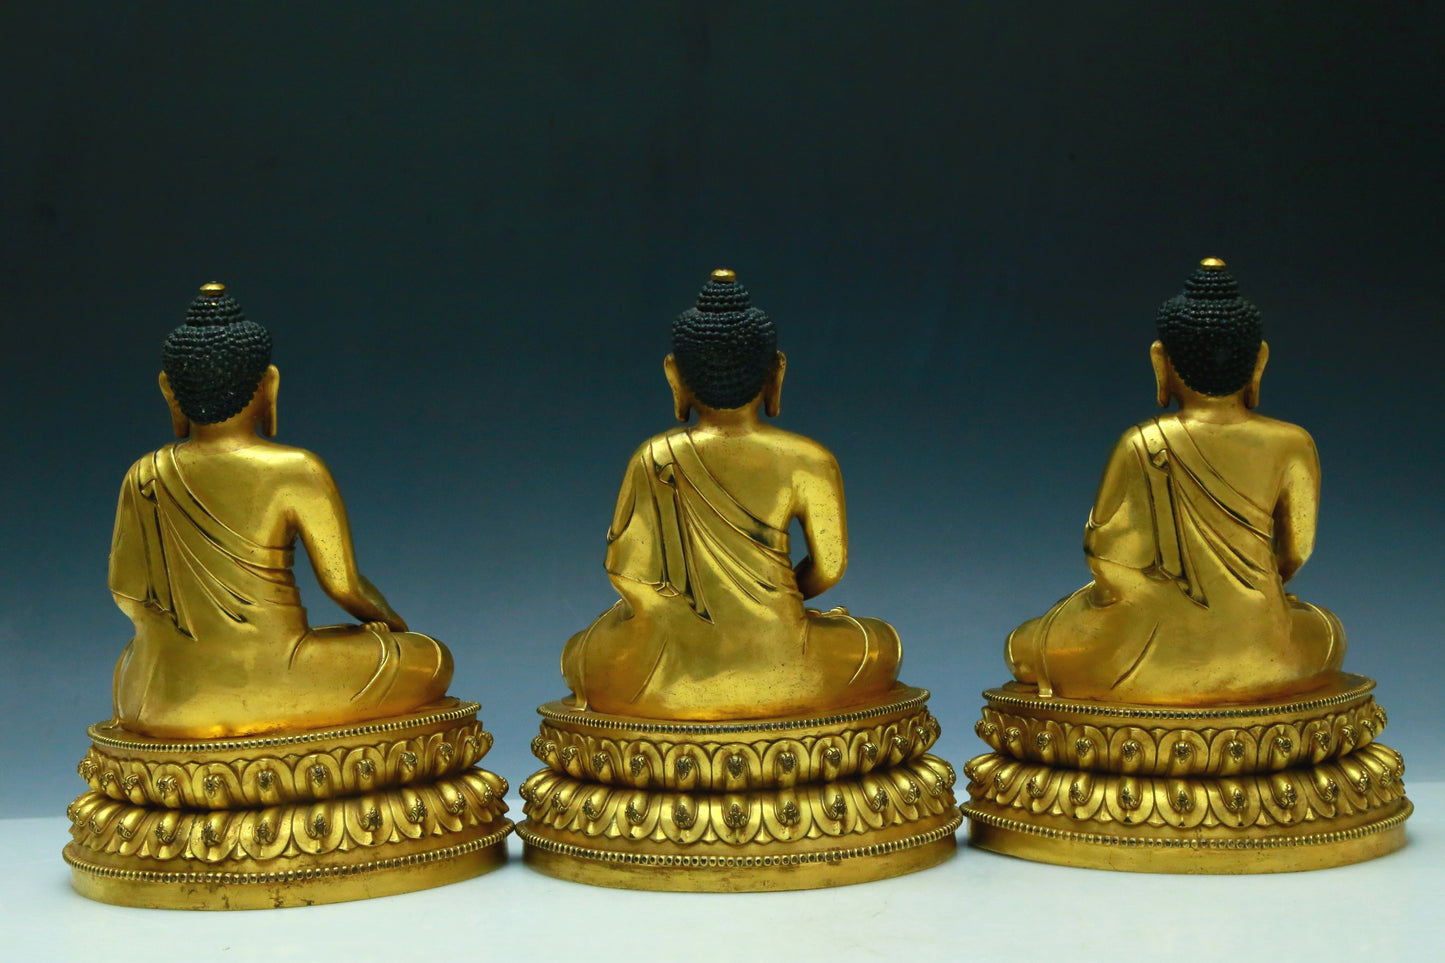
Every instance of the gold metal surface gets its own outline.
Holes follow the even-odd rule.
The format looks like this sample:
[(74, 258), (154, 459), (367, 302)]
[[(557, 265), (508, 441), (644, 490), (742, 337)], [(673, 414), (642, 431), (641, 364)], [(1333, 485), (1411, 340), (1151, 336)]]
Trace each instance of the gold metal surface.
[(559, 702), (541, 708), (546, 721), (531, 748), (548, 765), (521, 786), (527, 822), (519, 829), (532, 865), (557, 877), (602, 885), (663, 890), (736, 891), (813, 888), (888, 877), (931, 866), (950, 855), (961, 818), (953, 800), (954, 768), (927, 752), (939, 735), (938, 723), (924, 707), (927, 691), (900, 686), (884, 704), (824, 717), (720, 723), (666, 723), (573, 710)]
[(410, 715), (348, 727), (239, 739), (169, 741), (130, 733), (112, 723), (91, 726), (92, 747), (77, 769), (91, 788), (68, 807), (73, 839), (64, 852), (76, 889), (84, 895), (121, 905), (192, 909), (248, 909), (336, 902), (435, 886), (476, 875), (505, 861), (505, 838), (513, 825), (505, 817), (506, 781), (475, 765), (493, 743), (475, 716), (479, 706), (449, 698)]
[[(1373, 681), (1343, 672), (1345, 632), (1334, 614), (1284, 591), (1313, 550), (1320, 482), (1315, 444), (1304, 429), (1253, 413), (1269, 351), (1261, 341), (1250, 382), (1230, 396), (1204, 395), (1185, 384), (1159, 340), (1150, 348), (1159, 405), (1180, 407), (1126, 431), (1109, 461), (1085, 532), (1085, 553), (1095, 580), (1011, 633), (1005, 659), (1016, 681), (990, 691), (976, 733), (994, 750), (967, 763), (970, 840), (983, 849), (1065, 865), (1153, 872), (1204, 873), (1282, 872), (1340, 865), (1378, 856), (1403, 845), (1410, 802), (1405, 798), (1401, 755), (1375, 741), (1387, 718), (1371, 696)], [(1192, 282), (1218, 318), (1223, 262), (1210, 257)]]
[[(377, 589), (358, 572), (342, 496), (322, 461), (308, 451), (274, 443), (279, 374), (274, 365), (264, 369), (249, 402), (234, 416), (210, 425), (190, 420), (165, 372), (159, 378), (179, 441), (144, 456), (126, 474), (117, 511), (108, 578), (113, 598), (134, 623), (134, 635), (114, 670), (114, 718), (90, 728), (92, 746), (78, 770), (91, 788), (69, 807), (73, 840), (64, 852), (78, 892), (124, 905), (176, 908), (251, 908), (333, 902), (438, 885), (485, 871), (505, 858), (505, 781), (476, 766), (493, 742), (476, 718), (479, 706), (446, 696), (453, 661), (444, 644), (408, 629)], [(243, 319), (221, 284), (203, 285), (195, 318), (178, 330), (202, 351), (218, 338), (254, 343), (266, 333)], [(360, 625), (309, 627), (291, 571), (297, 539), (305, 546), (320, 586)]]
[(1319, 464), (1312, 439), (1302, 428), (1251, 413), (1243, 395), (1257, 390), (1268, 348), (1261, 347), (1253, 387), (1226, 398), (1205, 397), (1184, 386), (1156, 341), (1153, 351), (1164, 392), (1181, 400), (1179, 412), (1156, 417), (1125, 433), (1109, 461), (1085, 534), (1085, 552), (1095, 580), (1011, 633), (1006, 655), (1015, 678), (1057, 697), (1188, 706), (1248, 701), (1314, 690), (1330, 683), (1344, 661), (1345, 634), (1337, 618), (1327, 610), (1286, 593), (1283, 581), (1299, 570), (1313, 549), (1320, 482)]
[[(522, 785), (527, 822), (519, 828), (530, 864), (553, 875), (582, 882), (646, 889), (721, 891), (814, 888), (892, 876), (932, 865), (951, 853), (960, 816), (953, 800), (953, 768), (926, 752), (938, 736), (938, 724), (923, 706), (928, 693), (897, 684), (901, 648), (896, 631), (882, 620), (806, 608), (803, 603), (839, 583), (847, 564), (846, 514), (840, 468), (826, 447), (762, 421), (778, 414), (787, 359), (778, 351), (755, 396), (740, 408), (718, 409), (700, 402), (673, 354), (663, 361), (677, 419), (697, 421), (646, 440), (630, 459), (609, 532), (605, 567), (621, 600), (563, 648), (562, 673), (573, 695), (539, 709), (545, 720), (532, 750), (547, 766)], [(714, 340), (733, 323), (746, 330), (750, 302), (731, 269), (714, 270), (697, 308)], [(808, 557), (793, 565), (788, 530), (796, 520), (807, 543)]]
[(1374, 741), (1387, 717), (1369, 695), (1375, 684), (1361, 676), (1344, 675), (1338, 685), (1307, 700), (1202, 709), (1093, 703), (1042, 698), (1016, 684), (984, 693), (988, 703), (974, 731), (995, 750), (965, 765), (970, 799), (963, 810), (971, 821), (970, 840), (980, 848), (1059, 864), (1153, 872), (1206, 873), (1281, 872), (1341, 865), (1383, 854), (1404, 844), (1404, 821), (1412, 809), (1404, 794), (1404, 761), (1397, 752)]

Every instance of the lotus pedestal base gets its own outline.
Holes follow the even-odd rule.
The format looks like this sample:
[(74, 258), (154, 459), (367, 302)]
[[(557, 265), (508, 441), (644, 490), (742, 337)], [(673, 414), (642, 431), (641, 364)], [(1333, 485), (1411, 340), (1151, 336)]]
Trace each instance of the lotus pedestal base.
[(934, 866), (952, 856), (961, 817), (953, 798), (954, 769), (928, 752), (940, 730), (926, 707), (927, 691), (900, 686), (884, 702), (824, 717), (696, 723), (666, 723), (580, 711), (558, 702), (540, 707), (544, 722), (532, 750), (547, 766), (522, 784), (526, 821), (519, 829), (528, 863), (544, 873), (576, 882), (633, 889), (726, 892), (822, 888), (890, 877)]
[(995, 751), (972, 759), (965, 768), (970, 799), (964, 807), (973, 845), (992, 851), (1062, 865), (1147, 872), (1232, 874), (1297, 871), (1355, 863), (1391, 852), (1405, 843), (1404, 823), (1413, 809), (1404, 794), (1402, 757), (1375, 740), (1387, 717), (1371, 696), (1373, 681), (1347, 674), (1333, 687), (1286, 702), (1220, 708), (1137, 706), (1039, 698), (1033, 689), (1015, 684), (985, 692), (986, 705), (975, 732)]
[(476, 766), (493, 742), (476, 718), (478, 704), (449, 699), (409, 715), (340, 728), (188, 742), (153, 739), (105, 723), (90, 727), (92, 747), (78, 769), (91, 788), (68, 807), (73, 839), (63, 852), (76, 890), (87, 897), (119, 905), (179, 909), (252, 909), (339, 902), (424, 889), (473, 877), (505, 862), (505, 838), (513, 826), (505, 817), (505, 780)]

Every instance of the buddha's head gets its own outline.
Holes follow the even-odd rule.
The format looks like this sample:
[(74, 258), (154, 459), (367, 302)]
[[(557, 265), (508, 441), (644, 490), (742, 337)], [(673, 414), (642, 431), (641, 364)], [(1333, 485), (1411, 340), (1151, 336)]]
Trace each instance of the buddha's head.
[(777, 335), (773, 322), (763, 310), (751, 306), (749, 293), (730, 269), (714, 270), (698, 296), (695, 306), (678, 316), (672, 325), (672, 352), (665, 361), (665, 370), (673, 392), (678, 420), (687, 421), (689, 408), (728, 410), (743, 408), (761, 400), (770, 416), (778, 413), (786, 358), (777, 348)]
[(1259, 383), (1269, 352), (1262, 338), (1261, 312), (1253, 303), (1240, 296), (1238, 285), (1221, 259), (1206, 258), (1186, 281), (1184, 291), (1162, 304), (1157, 315), (1158, 339), (1151, 348), (1160, 406), (1166, 407), (1181, 385), (1195, 394), (1220, 398), (1241, 394), (1249, 408), (1257, 405)]
[(192, 423), (205, 425), (220, 424), (248, 412), (256, 416), (269, 436), (275, 434), (275, 405), (279, 376), (271, 361), (272, 337), (265, 327), (246, 319), (239, 305), (219, 283), (207, 283), (191, 303), (184, 323), (170, 332), (163, 343), (160, 385), (171, 411), (177, 435), (185, 438)]

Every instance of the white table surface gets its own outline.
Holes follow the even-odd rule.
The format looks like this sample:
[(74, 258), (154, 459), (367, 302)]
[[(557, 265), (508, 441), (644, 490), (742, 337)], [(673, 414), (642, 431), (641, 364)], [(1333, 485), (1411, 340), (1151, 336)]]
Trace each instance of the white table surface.
[(1405, 849), (1372, 862), (1310, 873), (1208, 877), (1113, 873), (1042, 865), (961, 847), (957, 856), (938, 868), (896, 879), (829, 890), (737, 895), (648, 893), (595, 888), (553, 880), (522, 866), (517, 838), (511, 840), (512, 863), (488, 875), (447, 887), (375, 900), (295, 909), (224, 913), (126, 909), (93, 902), (74, 894), (60, 852), (68, 833), (64, 818), (0, 820), (0, 960), (168, 961), (183, 960), (458, 960), (498, 958), (531, 961), (678, 960), (939, 960), (970, 959), (1186, 963), (1190, 961), (1300, 963), (1445, 959), (1445, 782), (1409, 785), (1416, 808)]

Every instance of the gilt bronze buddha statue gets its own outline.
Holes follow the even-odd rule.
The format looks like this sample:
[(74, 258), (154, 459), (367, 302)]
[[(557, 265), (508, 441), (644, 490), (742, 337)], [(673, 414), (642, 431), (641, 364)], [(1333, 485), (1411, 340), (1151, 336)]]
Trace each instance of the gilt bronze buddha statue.
[[(561, 669), (572, 696), (539, 709), (545, 720), (533, 751), (549, 765), (522, 786), (528, 821), (521, 830), (530, 862), (561, 878), (634, 888), (708, 890), (809, 888), (890, 876), (931, 865), (948, 856), (958, 821), (947, 763), (926, 754), (939, 729), (924, 705), (928, 693), (897, 684), (901, 650), (897, 632), (880, 620), (805, 608), (803, 603), (839, 583), (847, 563), (846, 513), (839, 465), (826, 447), (763, 421), (778, 414), (786, 364), (773, 323), (729, 269), (714, 271), (692, 308), (673, 324), (673, 352), (663, 362), (679, 427), (646, 441), (630, 458), (607, 539), (606, 568), (620, 600), (564, 646)], [(794, 566), (787, 529), (796, 520), (809, 553)]]
[(1084, 549), (1094, 580), (1009, 635), (1004, 656), (1016, 681), (984, 694), (988, 702), (976, 731), (996, 751), (970, 761), (968, 814), (975, 844), (1015, 855), (1075, 865), (1173, 872), (1243, 872), (1303, 869), (1358, 861), (1399, 847), (1410, 805), (1404, 797), (1399, 754), (1372, 741), (1386, 718), (1369, 694), (1374, 682), (1342, 672), (1346, 634), (1335, 615), (1284, 590), (1313, 550), (1320, 483), (1316, 446), (1305, 429), (1255, 413), (1268, 352), (1257, 307), (1245, 299), (1222, 261), (1210, 257), (1187, 280), (1184, 292), (1161, 306), (1151, 354), (1159, 406), (1179, 408), (1126, 430), (1109, 460), (1086, 528)]
[[(74, 841), (65, 850), (79, 892), (108, 902), (178, 908), (238, 908), (336, 901), (422, 888), (476, 875), (504, 858), (504, 781), (475, 766), (492, 742), (475, 717), (479, 706), (446, 696), (454, 665), (447, 647), (408, 626), (357, 568), (345, 507), (325, 464), (311, 452), (275, 443), (279, 371), (271, 362), (272, 338), (217, 284), (206, 284), (164, 344), (160, 384), (178, 441), (144, 456), (131, 467), (122, 485), (110, 558), (110, 592), (135, 629), (114, 673), (114, 719), (90, 728), (93, 746), (79, 770), (92, 788), (71, 805)], [(297, 538), (306, 549), (321, 587), (360, 625), (309, 627), (291, 570)]]

